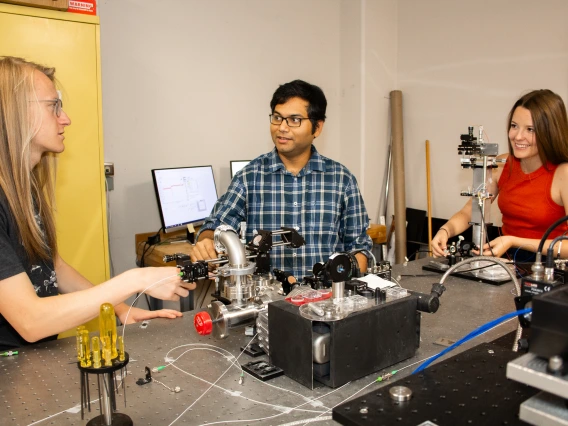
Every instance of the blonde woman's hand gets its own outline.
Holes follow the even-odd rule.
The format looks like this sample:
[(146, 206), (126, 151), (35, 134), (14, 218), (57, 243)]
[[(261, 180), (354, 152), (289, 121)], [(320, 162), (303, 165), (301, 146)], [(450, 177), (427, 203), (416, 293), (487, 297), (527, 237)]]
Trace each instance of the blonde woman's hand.
[(180, 298), (189, 296), (189, 290), (195, 289), (196, 283), (187, 283), (181, 280), (180, 271), (177, 267), (148, 267), (134, 270), (138, 273), (142, 288), (138, 291), (140, 292), (146, 289), (145, 293), (153, 297), (163, 300), (167, 300), (178, 301)]
[[(131, 307), (129, 314), (127, 309), (120, 313), (118, 316), (122, 324), (130, 324), (156, 318), (165, 318), (172, 319), (177, 318), (183, 316), (183, 314), (177, 310), (167, 309), (163, 309), (154, 311), (150, 311), (135, 307)], [(125, 316), (128, 315), (128, 318)]]

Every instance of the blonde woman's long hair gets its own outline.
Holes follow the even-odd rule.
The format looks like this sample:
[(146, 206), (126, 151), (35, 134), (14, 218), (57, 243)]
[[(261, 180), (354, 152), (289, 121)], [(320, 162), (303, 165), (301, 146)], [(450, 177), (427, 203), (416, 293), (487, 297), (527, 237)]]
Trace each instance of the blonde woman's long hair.
[(31, 159), (31, 142), (40, 125), (38, 111), (39, 105), (34, 86), (34, 73), (39, 72), (43, 73), (55, 84), (55, 69), (13, 57), (0, 57), (0, 187), (13, 216), (21, 242), (30, 261), (54, 259), (57, 254), (56, 232), (54, 216), (55, 204), (55, 186), (56, 156), (50, 153), (44, 154), (38, 164), (32, 170)]

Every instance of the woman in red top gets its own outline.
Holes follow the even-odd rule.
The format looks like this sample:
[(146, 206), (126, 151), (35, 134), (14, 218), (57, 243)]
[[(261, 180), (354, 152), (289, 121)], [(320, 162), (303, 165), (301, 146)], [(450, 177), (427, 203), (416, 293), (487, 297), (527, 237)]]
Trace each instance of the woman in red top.
[[(492, 178), (488, 186), (489, 193), (493, 194), (492, 202), (499, 194), (498, 205), (501, 211), (503, 224), (502, 231), (503, 235), (483, 245), (483, 255), (492, 255), (499, 257), (512, 248), (520, 248), (536, 253), (541, 238), (551, 224), (568, 213), (568, 119), (564, 103), (558, 95), (549, 90), (535, 90), (521, 97), (514, 105), (509, 114), (509, 154), (502, 154), (498, 158), (507, 158), (507, 162), (492, 170)], [(448, 239), (463, 232), (470, 226), (472, 203), (471, 198), (463, 208), (441, 227), (432, 241), (432, 250), (435, 256), (445, 256)], [(559, 225), (550, 235), (543, 248), (544, 255), (552, 239), (568, 231), (568, 224)], [(568, 244), (563, 244), (560, 255), (564, 258), (568, 257)]]

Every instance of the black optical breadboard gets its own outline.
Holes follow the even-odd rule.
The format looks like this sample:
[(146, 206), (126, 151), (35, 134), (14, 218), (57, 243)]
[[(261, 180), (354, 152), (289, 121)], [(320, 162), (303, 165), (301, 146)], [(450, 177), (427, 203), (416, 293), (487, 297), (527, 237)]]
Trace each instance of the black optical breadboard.
[[(512, 352), (510, 347), (503, 347), (501, 338), (499, 342), (485, 343), (432, 366), (420, 373), (407, 377), (340, 405), (333, 409), (333, 419), (343, 425), (353, 426), (400, 425), (527, 425), (517, 417), (520, 405), (539, 391), (506, 378), (506, 366), (509, 361), (518, 358), (521, 354)], [(412, 390), (411, 400), (404, 402), (396, 402), (390, 398), (389, 389), (394, 386), (405, 386)], [(508, 340), (512, 345), (513, 337)]]

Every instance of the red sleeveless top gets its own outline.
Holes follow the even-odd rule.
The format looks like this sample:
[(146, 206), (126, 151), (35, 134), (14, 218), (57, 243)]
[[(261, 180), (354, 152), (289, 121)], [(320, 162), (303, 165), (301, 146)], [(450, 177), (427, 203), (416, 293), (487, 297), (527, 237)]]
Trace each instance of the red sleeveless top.
[[(502, 215), (502, 229), (503, 235), (512, 235), (523, 238), (540, 239), (552, 223), (566, 215), (564, 206), (560, 206), (553, 201), (550, 195), (553, 177), (558, 165), (547, 164), (548, 171), (542, 166), (534, 172), (526, 174), (522, 171), (519, 160), (510, 155), (498, 182), (499, 191), (498, 200), (498, 205)], [(551, 239), (561, 235), (568, 230), (568, 225), (565, 223), (555, 228), (548, 238)]]

